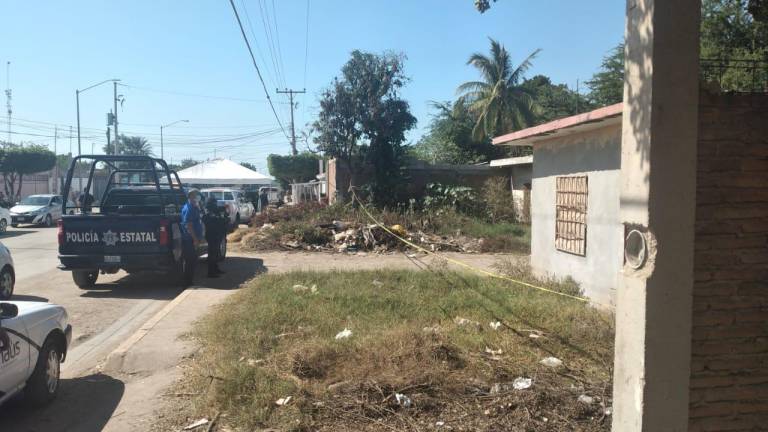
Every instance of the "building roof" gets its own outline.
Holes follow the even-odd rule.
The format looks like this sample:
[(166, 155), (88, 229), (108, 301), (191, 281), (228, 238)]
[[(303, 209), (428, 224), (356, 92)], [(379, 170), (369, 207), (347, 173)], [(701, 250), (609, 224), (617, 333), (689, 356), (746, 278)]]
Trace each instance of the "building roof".
[(240, 164), (228, 159), (212, 159), (182, 170), (178, 172), (179, 177), (183, 183), (188, 184), (250, 185), (257, 184), (270, 185), (274, 179), (272, 177), (261, 174), (245, 167)]
[(529, 128), (517, 131), (494, 138), (491, 142), (495, 145), (530, 146), (541, 140), (583, 132), (604, 127), (613, 124), (617, 124), (621, 122), (623, 103), (619, 103), (588, 112), (556, 120), (543, 124)]
[(519, 166), (520, 165), (533, 164), (533, 155), (528, 155), (530, 156), (525, 156), (508, 158), (491, 160), (489, 165), (492, 167)]

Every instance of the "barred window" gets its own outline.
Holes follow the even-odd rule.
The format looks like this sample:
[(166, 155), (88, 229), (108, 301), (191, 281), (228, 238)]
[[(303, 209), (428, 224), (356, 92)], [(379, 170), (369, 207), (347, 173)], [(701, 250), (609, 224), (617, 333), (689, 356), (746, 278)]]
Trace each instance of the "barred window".
[(584, 256), (586, 255), (586, 243), (587, 223), (586, 225), (588, 189), (587, 176), (566, 176), (556, 178), (556, 215), (555, 246), (557, 250)]

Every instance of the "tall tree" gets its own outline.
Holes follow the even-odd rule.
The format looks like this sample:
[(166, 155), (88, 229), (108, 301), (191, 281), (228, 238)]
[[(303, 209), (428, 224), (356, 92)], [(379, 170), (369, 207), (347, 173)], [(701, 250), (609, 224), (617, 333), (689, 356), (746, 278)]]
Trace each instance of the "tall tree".
[(624, 42), (611, 49), (603, 59), (599, 71), (589, 80), (585, 82), (590, 91), (589, 98), (594, 105), (599, 106), (605, 106), (621, 102), (623, 98), (624, 72)]
[(44, 146), (32, 144), (25, 144), (24, 146), (7, 144), (3, 150), (0, 160), (0, 173), (2, 173), (5, 193), (8, 198), (14, 200), (19, 198), (23, 184), (23, 176), (50, 170), (56, 163), (56, 158), (55, 154)]
[(360, 165), (355, 166), (355, 158), (361, 157), (374, 168), (373, 180), (370, 185), (373, 198), (380, 206), (396, 203), (398, 187), (402, 186), (402, 168), (404, 152), (402, 145), (406, 132), (415, 126), (416, 118), (411, 114), (408, 102), (400, 98), (400, 91), (407, 81), (403, 71), (404, 56), (390, 53), (379, 55), (357, 51), (352, 52), (350, 60), (343, 66), (341, 77), (335, 79), (329, 89), (324, 92), (320, 102), (320, 113), (314, 127), (317, 132), (315, 139), (316, 146), (330, 157), (337, 157), (347, 165), (352, 175), (351, 183), (355, 181), (355, 174), (359, 173)]
[(587, 97), (572, 90), (565, 84), (553, 84), (549, 77), (542, 75), (537, 75), (524, 81), (522, 86), (529, 89), (535, 102), (534, 111), (534, 124), (539, 124), (548, 122), (556, 119), (573, 115), (593, 109), (593, 105)]
[(465, 103), (460, 100), (456, 102), (433, 103), (433, 107), (438, 111), (434, 115), (428, 127), (428, 131), (410, 150), (411, 155), (421, 160), (433, 163), (464, 164), (483, 162), (501, 155), (502, 150), (492, 145), (488, 137), (483, 137), (479, 140), (474, 138), (472, 132), (476, 122)]
[[(152, 156), (153, 154), (152, 148), (146, 138), (139, 136), (127, 136), (121, 134), (119, 140), (119, 151), (121, 155), (138, 156)], [(105, 146), (103, 150), (107, 154), (114, 154), (114, 141)]]
[(715, 81), (725, 90), (747, 91), (762, 90), (768, 80), (768, 71), (764, 65), (768, 60), (768, 23), (763, 15), (768, 7), (763, 3), (745, 0), (703, 0), (702, 5), (701, 42), (701, 55), (705, 81)]
[(472, 135), (477, 139), (487, 136), (496, 136), (531, 125), (534, 119), (533, 110), (533, 100), (530, 90), (521, 85), (525, 74), (532, 65), (532, 61), (541, 50), (536, 50), (517, 66), (513, 68), (511, 58), (504, 46), (494, 39), (490, 39), (491, 47), (490, 56), (480, 53), (472, 54), (467, 63), (478, 69), (483, 81), (473, 81), (462, 84), (458, 89), (461, 99), (477, 117), (476, 123)]

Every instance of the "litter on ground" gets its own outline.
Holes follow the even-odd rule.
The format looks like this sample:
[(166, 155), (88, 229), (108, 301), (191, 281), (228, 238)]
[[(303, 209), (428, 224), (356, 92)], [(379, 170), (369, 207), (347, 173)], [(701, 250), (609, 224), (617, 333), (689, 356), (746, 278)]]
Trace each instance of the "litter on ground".
[(284, 406), (290, 403), (292, 396), (286, 396), (288, 397), (280, 398), (274, 403), (279, 406)]
[(522, 390), (530, 388), (532, 385), (532, 379), (530, 378), (518, 377), (513, 382), (513, 388), (516, 390)]
[(336, 340), (339, 340), (348, 338), (352, 335), (352, 331), (346, 328), (345, 329), (338, 333), (335, 337)]
[(410, 407), (412, 405), (412, 401), (409, 397), (405, 395), (400, 393), (396, 393), (395, 396), (396, 400), (398, 404), (399, 405), (406, 408)]
[(539, 363), (545, 366), (554, 368), (562, 366), (563, 362), (559, 359), (555, 357), (547, 357), (543, 359), (539, 362)]

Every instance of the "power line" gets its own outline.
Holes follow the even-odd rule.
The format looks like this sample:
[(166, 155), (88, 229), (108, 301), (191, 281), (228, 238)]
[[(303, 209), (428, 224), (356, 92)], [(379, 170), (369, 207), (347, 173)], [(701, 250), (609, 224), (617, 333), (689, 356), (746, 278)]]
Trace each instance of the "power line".
[(248, 50), (259, 79), (262, 85), (263, 89), (272, 111), (284, 135), (288, 138), (288, 135), (284, 128), (275, 108), (268, 91), (260, 70), (259, 69), (256, 60), (242, 24), (240, 17), (233, 0), (229, 0), (229, 1), (234, 13), (243, 38)]
[(132, 85), (118, 84), (124, 87), (136, 90), (157, 93), (167, 94), (188, 97), (193, 97), (211, 99), (227, 100), (244, 102), (263, 103), (267, 100), (242, 98), (226, 96), (209, 95), (190, 93), (157, 89)]

